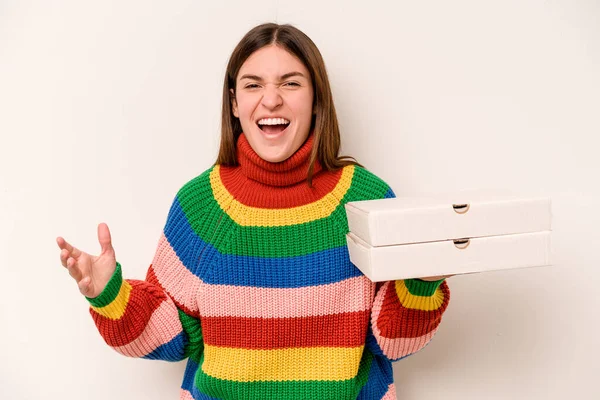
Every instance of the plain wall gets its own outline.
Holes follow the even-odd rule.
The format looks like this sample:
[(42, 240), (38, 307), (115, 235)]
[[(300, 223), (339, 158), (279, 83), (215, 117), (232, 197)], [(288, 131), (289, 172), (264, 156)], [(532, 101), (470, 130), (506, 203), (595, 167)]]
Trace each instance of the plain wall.
[(243, 34), (262, 21), (290, 22), (303, 30), (318, 44), (327, 64), (343, 134), (343, 154), (350, 154), (389, 183), (398, 196), (466, 189), (507, 189), (526, 194), (542, 194), (552, 197), (554, 266), (450, 277), (451, 301), (439, 330), (429, 347), (394, 365), (399, 400), (600, 398), (597, 382), (599, 347), (596, 333), (599, 327), (600, 163), (597, 156), (600, 127), (600, 6), (598, 1), (323, 1), (258, 0), (254, 1), (1, 1), (0, 6), (0, 335), (0, 399), (176, 399), (185, 364), (124, 358), (109, 348), (100, 337), (89, 314), (88, 305), (61, 264), (55, 238), (60, 235), (91, 254), (98, 254), (97, 223), (107, 222), (126, 277), (144, 279), (172, 200), (180, 186), (212, 165), (218, 150), (222, 83), (227, 58)]

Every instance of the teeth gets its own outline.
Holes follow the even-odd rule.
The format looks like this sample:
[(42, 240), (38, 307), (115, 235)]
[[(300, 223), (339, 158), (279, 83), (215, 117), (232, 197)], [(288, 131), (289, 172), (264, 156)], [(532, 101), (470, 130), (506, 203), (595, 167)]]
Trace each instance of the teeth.
[(260, 125), (280, 125), (284, 124), (286, 125), (290, 123), (291, 122), (286, 119), (282, 118), (264, 118), (258, 121), (259, 126)]

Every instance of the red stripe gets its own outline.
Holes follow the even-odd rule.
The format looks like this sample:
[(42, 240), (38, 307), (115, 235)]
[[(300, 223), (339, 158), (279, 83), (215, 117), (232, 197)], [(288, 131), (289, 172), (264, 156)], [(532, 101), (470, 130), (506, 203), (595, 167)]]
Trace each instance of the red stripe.
[(90, 307), (90, 312), (102, 337), (103, 337), (107, 344), (114, 347), (126, 345), (134, 340), (142, 333), (148, 322), (153, 312), (159, 307), (162, 302), (166, 300), (166, 296), (160, 288), (144, 281), (134, 280), (126, 280), (131, 284), (132, 288), (127, 306), (124, 314), (119, 320), (112, 320), (99, 314)]
[(195, 318), (199, 318), (199, 312), (191, 310), (183, 304), (177, 301), (160, 283), (154, 272), (152, 263), (147, 272), (146, 281), (152, 284), (162, 288), (163, 291), (169, 296), (176, 306), (177, 308), (186, 313), (186, 314)]
[(444, 280), (440, 288), (444, 294), (444, 301), (437, 310), (427, 311), (405, 308), (400, 302), (393, 283), (388, 289), (384, 298), (381, 311), (377, 321), (377, 325), (381, 332), (381, 336), (388, 338), (413, 338), (422, 336), (436, 329), (441, 321), (442, 315), (448, 305), (450, 292), (447, 284)]
[(284, 187), (277, 187), (274, 189), (259, 183), (244, 176), (240, 168), (234, 167), (220, 166), (220, 177), (221, 181), (225, 187), (233, 196), (237, 200), (243, 204), (249, 206), (270, 209), (294, 207), (309, 204), (322, 198), (333, 190), (338, 183), (342, 174), (343, 168), (333, 172), (322, 171), (313, 178), (313, 187), (311, 188), (305, 183)]
[(251, 349), (272, 349), (326, 346), (331, 347), (356, 347), (364, 344), (371, 310), (366, 311), (320, 316), (292, 318), (255, 318), (233, 317), (205, 317), (201, 319), (204, 339), (205, 343), (210, 345)]

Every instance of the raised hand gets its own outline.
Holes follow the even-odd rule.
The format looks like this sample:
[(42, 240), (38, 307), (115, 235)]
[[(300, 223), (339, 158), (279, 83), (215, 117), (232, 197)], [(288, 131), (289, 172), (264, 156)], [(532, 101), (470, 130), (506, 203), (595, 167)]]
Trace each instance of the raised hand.
[(98, 224), (98, 239), (101, 246), (101, 254), (98, 256), (93, 256), (74, 247), (61, 237), (57, 237), (56, 241), (61, 250), (60, 255), (60, 259), (62, 264), (77, 283), (80, 291), (83, 295), (91, 298), (95, 298), (103, 291), (115, 270), (116, 266), (116, 261), (115, 252), (112, 246), (110, 232), (108, 226), (104, 223)]

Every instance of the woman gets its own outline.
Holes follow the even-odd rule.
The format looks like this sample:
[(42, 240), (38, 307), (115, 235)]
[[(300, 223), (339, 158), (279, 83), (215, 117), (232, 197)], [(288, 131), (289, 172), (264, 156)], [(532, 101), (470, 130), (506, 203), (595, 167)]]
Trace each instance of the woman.
[(263, 24), (248, 32), (232, 53), (224, 81), (221, 146), (216, 164), (183, 186), (176, 195), (145, 281), (123, 279), (106, 224), (97, 227), (102, 254), (94, 257), (71, 246), (62, 238), (57, 238), (62, 262), (92, 306), (90, 311), (103, 338), (113, 349), (127, 356), (174, 361), (189, 358), (179, 398), (183, 399), (396, 399), (391, 362), (417, 352), (427, 344), (436, 331), (449, 301), (449, 290), (443, 276), (372, 284), (349, 260), (345, 238), (348, 228), (344, 206), (345, 202), (395, 196), (387, 184), (348, 157), (338, 157), (341, 138), (325, 66), (317, 47), (304, 33), (289, 25)]

